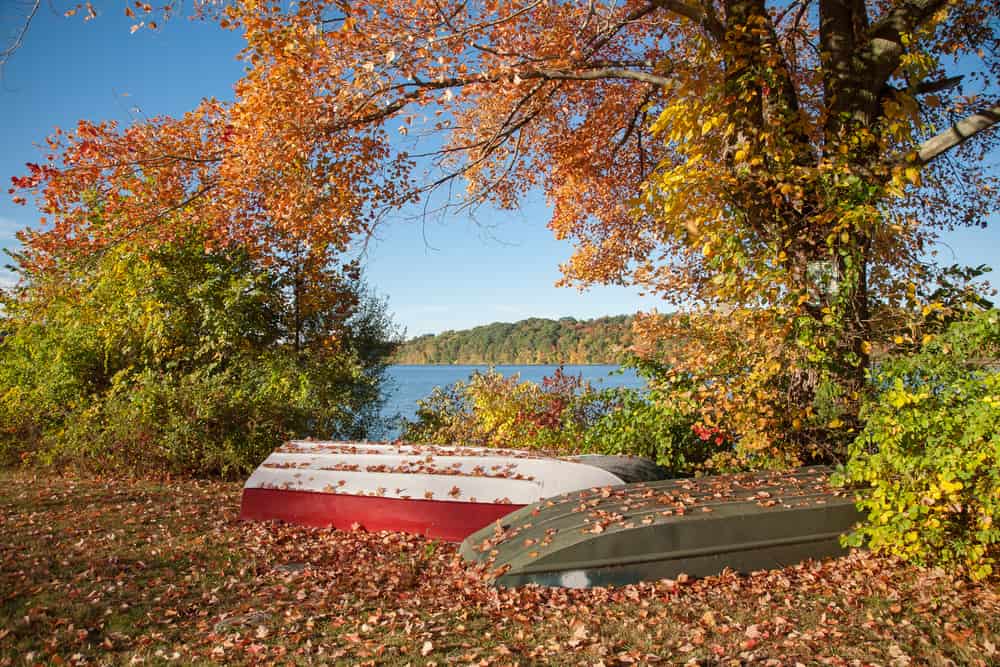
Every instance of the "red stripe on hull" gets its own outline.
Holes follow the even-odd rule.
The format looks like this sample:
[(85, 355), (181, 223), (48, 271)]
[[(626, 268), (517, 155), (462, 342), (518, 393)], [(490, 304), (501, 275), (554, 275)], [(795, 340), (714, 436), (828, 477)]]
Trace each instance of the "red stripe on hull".
[(407, 532), (448, 541), (459, 542), (469, 535), (523, 506), (515, 504), (476, 503), (375, 497), (260, 488), (243, 489), (240, 518), (244, 520), (279, 520), (301, 525), (350, 529), (355, 523), (372, 532), (383, 530)]

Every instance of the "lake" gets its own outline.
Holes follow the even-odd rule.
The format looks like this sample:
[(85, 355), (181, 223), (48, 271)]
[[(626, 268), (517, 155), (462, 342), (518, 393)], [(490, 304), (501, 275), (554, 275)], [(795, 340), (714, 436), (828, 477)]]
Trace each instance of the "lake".
[[(388, 374), (390, 381), (388, 401), (383, 409), (383, 415), (390, 417), (398, 413), (404, 417), (412, 419), (416, 414), (417, 400), (427, 397), (436, 386), (445, 387), (461, 380), (467, 380), (475, 371), (486, 372), (492, 366), (486, 365), (395, 365), (389, 367)], [(644, 380), (637, 375), (633, 369), (621, 369), (615, 365), (564, 365), (563, 370), (567, 375), (581, 376), (596, 388), (624, 387), (639, 388), (644, 386)], [(498, 365), (493, 368), (505, 376), (519, 375), (521, 381), (541, 382), (544, 377), (552, 375), (559, 366), (553, 365)], [(386, 434), (391, 439), (399, 436), (399, 431), (397, 427)]]

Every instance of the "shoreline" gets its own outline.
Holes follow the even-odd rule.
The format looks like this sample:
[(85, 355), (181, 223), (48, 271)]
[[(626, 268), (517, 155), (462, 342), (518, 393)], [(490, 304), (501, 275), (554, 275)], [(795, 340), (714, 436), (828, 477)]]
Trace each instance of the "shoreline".
[(402, 367), (423, 368), (434, 367), (445, 368), (478, 367), (484, 366), (489, 367), (588, 367), (615, 366), (621, 367), (621, 363), (612, 362), (608, 363), (572, 363), (566, 362), (544, 363), (525, 363), (474, 362), (470, 363), (435, 363), (431, 364), (397, 363), (390, 363), (389, 366), (398, 368)]

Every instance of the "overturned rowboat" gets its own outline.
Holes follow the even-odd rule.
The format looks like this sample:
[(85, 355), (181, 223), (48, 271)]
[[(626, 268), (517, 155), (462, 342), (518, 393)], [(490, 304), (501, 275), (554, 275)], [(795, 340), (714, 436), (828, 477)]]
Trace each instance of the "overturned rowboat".
[(784, 567), (808, 559), (843, 555), (839, 538), (861, 518), (851, 492), (829, 486), (830, 468), (812, 467), (790, 472), (729, 475), (634, 484), (573, 492), (526, 507), (469, 536), (460, 547), (465, 559), (486, 564), (500, 586), (517, 586), (531, 583), (548, 586), (585, 587), (628, 584), (650, 579), (715, 575), (727, 568), (740, 572)]
[(241, 518), (251, 520), (278, 520), (308, 526), (403, 531), (456, 542), (519, 508), (552, 496), (588, 488), (614, 486), (643, 477), (655, 477), (659, 471), (643, 460), (620, 457), (579, 457), (572, 459), (552, 457), (516, 450), (358, 442), (290, 441), (273, 452), (247, 480), (242, 495)]

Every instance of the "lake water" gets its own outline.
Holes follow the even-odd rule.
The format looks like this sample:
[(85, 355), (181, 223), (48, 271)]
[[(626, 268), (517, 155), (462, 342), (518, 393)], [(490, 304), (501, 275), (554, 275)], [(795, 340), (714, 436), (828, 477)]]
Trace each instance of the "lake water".
[[(387, 418), (397, 414), (412, 420), (416, 413), (417, 400), (427, 397), (435, 387), (445, 387), (461, 380), (466, 380), (476, 371), (485, 372), (489, 370), (490, 365), (395, 365), (389, 367), (388, 373), (391, 383), (388, 389), (389, 397), (383, 413)], [(564, 365), (563, 370), (567, 375), (581, 376), (596, 388), (624, 387), (639, 388), (644, 387), (644, 380), (637, 375), (633, 369), (621, 369), (615, 365)], [(496, 365), (494, 369), (505, 376), (519, 375), (520, 381), (530, 381), (540, 383), (544, 377), (552, 375), (559, 366), (551, 365)], [(398, 427), (386, 434), (389, 439), (399, 436)]]

